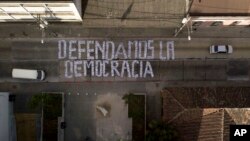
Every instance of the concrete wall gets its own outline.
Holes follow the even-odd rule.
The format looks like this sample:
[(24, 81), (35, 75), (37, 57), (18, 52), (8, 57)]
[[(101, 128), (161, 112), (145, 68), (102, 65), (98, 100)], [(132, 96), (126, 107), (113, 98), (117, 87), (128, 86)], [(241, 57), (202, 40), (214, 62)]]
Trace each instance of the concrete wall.
[(10, 130), (9, 132), (10, 126), (10, 122), (9, 120), (10, 118), (9, 109), (10, 111), (9, 106), (9, 95), (8, 93), (4, 93), (0, 92), (0, 140), (3, 141), (9, 141), (10, 139)]

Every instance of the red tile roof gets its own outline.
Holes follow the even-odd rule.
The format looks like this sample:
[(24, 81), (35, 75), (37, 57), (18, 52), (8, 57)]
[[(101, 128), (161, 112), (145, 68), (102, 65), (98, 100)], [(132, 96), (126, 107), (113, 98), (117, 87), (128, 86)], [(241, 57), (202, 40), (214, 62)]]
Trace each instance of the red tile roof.
[[(246, 100), (249, 96), (250, 88), (168, 88), (162, 91), (163, 103), (163, 120), (169, 123), (174, 124), (179, 131), (180, 137), (180, 141), (229, 141), (229, 125), (237, 123), (238, 124), (245, 124), (250, 123), (250, 109), (246, 107), (250, 107), (250, 101)], [(238, 101), (235, 100), (235, 96), (238, 95)]]

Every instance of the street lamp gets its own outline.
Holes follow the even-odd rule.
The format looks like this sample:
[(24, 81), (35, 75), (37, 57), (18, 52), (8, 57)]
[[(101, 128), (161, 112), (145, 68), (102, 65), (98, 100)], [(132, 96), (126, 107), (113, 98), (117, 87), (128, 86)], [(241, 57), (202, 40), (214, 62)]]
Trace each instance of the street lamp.
[(182, 25), (179, 29), (179, 30), (175, 32), (174, 36), (175, 38), (186, 25), (187, 25), (188, 31), (188, 40), (192, 40), (191, 39), (189, 28), (189, 25), (188, 24), (191, 18), (187, 15), (187, 17), (182, 19)]
[(190, 42), (191, 38), (190, 33), (189, 24), (187, 22), (186, 26), (187, 24), (188, 34), (188, 39)]
[(189, 20), (187, 18), (183, 18), (182, 23), (182, 24), (186, 24)]
[(37, 18), (37, 22), (41, 31), (42, 31), (42, 36), (41, 41), (42, 45), (44, 43), (45, 31), (44, 32), (45, 28), (49, 27), (48, 26), (48, 21), (47, 21), (43, 18), (41, 18), (41, 17), (38, 13)]
[(39, 21), (39, 25), (41, 29), (43, 29), (47, 27), (48, 26), (48, 22), (46, 20), (40, 19)]

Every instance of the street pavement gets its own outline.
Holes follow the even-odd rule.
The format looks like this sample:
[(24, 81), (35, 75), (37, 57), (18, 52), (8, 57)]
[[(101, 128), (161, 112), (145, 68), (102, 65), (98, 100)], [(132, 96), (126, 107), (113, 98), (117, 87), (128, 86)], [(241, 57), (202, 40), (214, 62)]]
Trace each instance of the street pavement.
[[(39, 80), (35, 80), (13, 79), (11, 76), (11, 72), (12, 68), (38, 69), (45, 70), (46, 74), (46, 79), (42, 82), (91, 82), (89, 81), (96, 82), (101, 81), (105, 82), (118, 81), (129, 81), (127, 82), (136, 81), (142, 82), (151, 81), (191, 81), (189, 80), (196, 81), (227, 81), (233, 77), (240, 80), (249, 80), (249, 60), (235, 61), (223, 60), (217, 59), (219, 60), (194, 60), (176, 61), (160, 62), (156, 61), (152, 62), (152, 65), (155, 66), (154, 73), (155, 75), (152, 79), (151, 77), (147, 78), (119, 78), (115, 77), (101, 78), (93, 76), (85, 78), (85, 77), (80, 78), (72, 79), (65, 78), (63, 73), (60, 74), (59, 65), (58, 61), (39, 61), (41, 62), (34, 61), (26, 61), (12, 62), (12, 64), (9, 62), (0, 62), (0, 67), (2, 68), (0, 78), (1, 76), (1, 82), (21, 82), (28, 83), (39, 82)], [(238, 62), (242, 63), (240, 69), (234, 65), (238, 63)]]
[[(11, 72), (12, 68), (40, 69), (45, 70), (47, 77), (44, 82), (82, 82), (86, 81), (90, 82), (99, 81), (103, 81), (107, 82), (114, 81), (138, 81), (142, 82), (151, 81), (214, 81), (241, 80), (249, 80), (249, 58), (250, 50), (248, 47), (250, 41), (242, 38), (235, 38), (203, 39), (196, 38), (189, 41), (183, 38), (179, 39), (167, 38), (166, 39), (152, 38), (156, 42), (161, 40), (166, 41), (174, 41), (175, 51), (175, 60), (169, 60), (165, 61), (159, 60), (157, 56), (160, 50), (157, 44), (155, 46), (155, 59), (150, 60), (154, 73), (154, 78), (147, 77), (145, 78), (130, 78), (126, 77), (122, 78), (117, 76), (103, 77), (89, 76), (85, 77), (65, 78), (64, 74), (65, 72), (65, 60), (58, 59), (58, 39), (48, 41), (42, 44), (37, 40), (34, 41), (26, 39), (20, 40), (3, 40), (2, 45), (0, 48), (0, 52), (4, 52), (4, 56), (0, 56), (0, 82), (39, 82), (35, 80), (29, 80), (15, 79), (11, 78)], [(213, 44), (231, 44), (233, 47), (233, 54), (209, 54), (209, 46)], [(122, 41), (126, 42), (131, 39), (116, 38), (118, 39), (113, 39), (114, 43)], [(80, 59), (85, 60), (86, 58), (84, 56)], [(242, 65), (234, 66), (240, 63), (244, 64)], [(238, 63), (234, 61), (238, 59)], [(135, 71), (139, 72), (136, 68)], [(132, 38), (131, 40), (136, 40)]]
[[(108, 39), (116, 43), (139, 40), (154, 40), (155, 51), (156, 55), (160, 49), (158, 44), (155, 44), (159, 41), (174, 41), (175, 53), (175, 60), (182, 59), (207, 59), (205, 58), (212, 59), (238, 59), (243, 58), (248, 59), (249, 58), (250, 51), (249, 47), (250, 41), (244, 38), (217, 38), (213, 39), (207, 38), (193, 38), (190, 42), (185, 38), (129, 38), (114, 38)], [(105, 38), (63, 38), (52, 38), (47, 41), (43, 44), (41, 44), (39, 39), (34, 40), (30, 39), (3, 40), (2, 41), (5, 45), (4, 47), (0, 47), (0, 51), (6, 55), (1, 56), (1, 60), (9, 60), (10, 58), (14, 61), (31, 60), (58, 60), (58, 41), (61, 40), (100, 40), (98, 41), (108, 40)], [(209, 54), (209, 46), (214, 45), (228, 45), (228, 44), (233, 46), (233, 54)], [(83, 55), (82, 59), (85, 59)]]
[[(87, 28), (78, 23), (70, 23), (60, 24), (50, 23), (48, 27), (45, 31), (45, 36), (43, 37), (47, 40), (50, 40), (54, 38), (74, 38), (72, 39), (81, 38), (185, 38), (187, 41), (188, 31), (186, 27), (179, 33), (177, 37), (174, 37), (175, 30), (179, 29), (179, 23), (171, 27), (138, 27), (135, 28), (131, 27), (106, 27), (100, 28), (102, 27), (91, 27)], [(0, 37), (1, 39), (12, 40), (29, 40), (27, 39), (37, 40), (42, 38), (42, 30), (39, 29), (39, 26), (34, 23), (28, 23), (24, 24), (16, 23), (0, 23), (0, 31), (1, 29)], [(231, 26), (229, 27), (199, 27), (192, 31), (190, 35), (192, 39), (199, 38), (207, 38), (211, 39), (226, 38), (249, 38), (250, 32), (249, 27), (235, 27)]]
[(83, 23), (82, 23), (84, 27), (130, 27), (170, 27), (175, 26), (181, 23), (181, 21), (185, 14), (186, 8), (186, 2), (188, 1), (182, 0), (138, 0), (140, 1), (126, 0), (121, 1), (113, 0), (106, 0), (100, 1), (92, 0), (88, 0), (85, 10), (84, 14)]

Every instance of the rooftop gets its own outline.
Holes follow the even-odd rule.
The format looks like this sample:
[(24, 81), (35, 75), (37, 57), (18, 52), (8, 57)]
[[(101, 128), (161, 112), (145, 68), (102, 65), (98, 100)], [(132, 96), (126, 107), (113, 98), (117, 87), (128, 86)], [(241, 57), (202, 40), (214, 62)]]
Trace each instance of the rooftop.
[(80, 11), (78, 5), (77, 5), (72, 1), (74, 0), (66, 0), (60, 1), (56, 0), (52, 1), (22, 1), (16, 1), (10, 0), (12, 1), (1, 1), (0, 4), (0, 22), (24, 22), (37, 21), (37, 19), (44, 19), (50, 21), (81, 21), (81, 14), (78, 12)]
[(229, 140), (229, 124), (249, 124), (250, 122), (250, 105), (249, 94), (250, 88), (208, 88), (200, 87), (198, 88), (168, 88), (162, 91), (163, 101), (163, 118), (166, 122), (174, 124), (179, 131), (180, 135), (180, 141), (188, 141), (192, 140), (201, 141), (225, 141)]
[(249, 16), (250, 14), (250, 1), (248, 0), (193, 0), (193, 2), (190, 9), (190, 15), (193, 16)]

